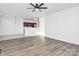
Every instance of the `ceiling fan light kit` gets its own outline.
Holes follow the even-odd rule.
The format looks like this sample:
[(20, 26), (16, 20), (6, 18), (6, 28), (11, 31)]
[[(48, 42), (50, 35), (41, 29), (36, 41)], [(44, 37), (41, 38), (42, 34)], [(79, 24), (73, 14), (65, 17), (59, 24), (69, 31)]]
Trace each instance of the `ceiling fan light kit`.
[(31, 3), (29, 4), (34, 8), (26, 8), (29, 9), (33, 9), (32, 12), (37, 11), (41, 11), (41, 9), (47, 9), (47, 7), (40, 7), (44, 5), (44, 3), (36, 4), (35, 5)]
[(36, 8), (35, 11), (38, 11), (40, 9)]

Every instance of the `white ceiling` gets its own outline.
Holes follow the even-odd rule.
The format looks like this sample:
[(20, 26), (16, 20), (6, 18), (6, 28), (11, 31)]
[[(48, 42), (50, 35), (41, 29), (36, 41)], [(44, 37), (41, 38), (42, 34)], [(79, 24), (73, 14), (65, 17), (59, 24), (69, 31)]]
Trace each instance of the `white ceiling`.
[(79, 4), (77, 3), (45, 3), (45, 5), (42, 5), (49, 8), (46, 10), (42, 10), (42, 12), (36, 11), (37, 12), (32, 12), (32, 10), (28, 9), (30, 10), (26, 9), (29, 7), (33, 7), (28, 4), (30, 3), (0, 3), (0, 15), (6, 15), (17, 16), (25, 18), (38, 17), (39, 17), (53, 13), (57, 12), (58, 11), (59, 11), (73, 7), (79, 6)]

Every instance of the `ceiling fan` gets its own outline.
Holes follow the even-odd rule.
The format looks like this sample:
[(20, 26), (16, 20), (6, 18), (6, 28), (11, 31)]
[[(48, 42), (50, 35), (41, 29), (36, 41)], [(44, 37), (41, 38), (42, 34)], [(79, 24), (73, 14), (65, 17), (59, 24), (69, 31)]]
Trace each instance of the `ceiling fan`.
[(37, 10), (38, 12), (38, 10), (41, 11), (41, 9), (47, 9), (47, 7), (42, 7), (44, 4), (45, 3), (35, 4), (30, 3), (30, 6), (31, 4), (32, 8), (26, 8), (29, 9), (33, 9), (33, 12)]

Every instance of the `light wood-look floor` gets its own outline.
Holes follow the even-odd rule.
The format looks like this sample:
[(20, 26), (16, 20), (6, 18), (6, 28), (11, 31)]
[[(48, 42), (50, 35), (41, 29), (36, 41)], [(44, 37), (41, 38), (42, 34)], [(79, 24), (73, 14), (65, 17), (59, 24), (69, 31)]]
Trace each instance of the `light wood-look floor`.
[(0, 55), (1, 57), (1, 53), (2, 49), (0, 49)]
[(79, 54), (79, 45), (75, 45), (75, 44), (68, 43), (61, 41), (57, 40), (44, 37), (40, 36), (33, 36), (35, 37), (30, 37), (17, 39), (2, 41), (0, 41), (0, 49), (2, 49), (1, 55), (4, 56), (78, 56)]

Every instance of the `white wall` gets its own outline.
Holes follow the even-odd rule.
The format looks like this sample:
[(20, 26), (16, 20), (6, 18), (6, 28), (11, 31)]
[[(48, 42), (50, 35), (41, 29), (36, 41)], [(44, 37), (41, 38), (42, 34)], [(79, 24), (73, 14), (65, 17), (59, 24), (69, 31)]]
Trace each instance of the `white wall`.
[(2, 23), (3, 15), (0, 14), (0, 35), (2, 35)]
[(47, 16), (45, 18), (45, 36), (52, 38), (53, 38), (64, 41), (76, 44), (79, 44), (79, 7), (75, 7), (73, 8), (72, 8), (58, 12), (55, 13)]
[(5, 16), (7, 17), (2, 17), (4, 18), (0, 19), (0, 33), (1, 35), (5, 35), (18, 34), (23, 34), (23, 29), (25, 29), (25, 36), (32, 36), (43, 35), (44, 37), (45, 32), (44, 27), (45, 29), (44, 24), (44, 17), (39, 18), (39, 26), (35, 28), (29, 28), (31, 27), (27, 28), (29, 27), (23, 28), (23, 21), (26, 21), (20, 18), (16, 18), (12, 16)]
[(45, 21), (44, 17), (40, 17), (39, 19), (39, 23), (38, 34), (39, 35), (45, 36)]
[(2, 33), (2, 27), (1, 29), (2, 23), (1, 25), (2, 21), (0, 18), (0, 36)]
[(3, 18), (1, 23), (2, 23), (0, 27), (1, 27), (2, 31), (2, 34), (0, 35), (5, 35), (18, 34), (23, 34), (23, 20), (18, 18), (15, 19), (14, 17), (5, 17)]

